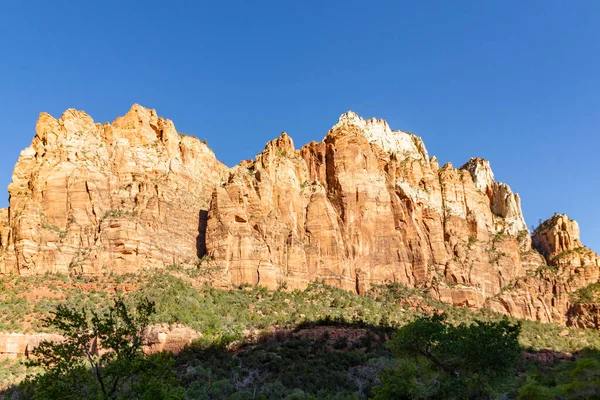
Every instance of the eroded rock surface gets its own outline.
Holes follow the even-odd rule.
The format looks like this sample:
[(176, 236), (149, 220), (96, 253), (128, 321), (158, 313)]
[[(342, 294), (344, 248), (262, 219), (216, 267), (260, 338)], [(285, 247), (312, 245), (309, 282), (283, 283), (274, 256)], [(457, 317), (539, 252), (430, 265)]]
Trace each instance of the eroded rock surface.
[(219, 162), (204, 142), (177, 132), (172, 122), (158, 117), (155, 111), (134, 104), (130, 111), (110, 124), (97, 124), (83, 111), (67, 110), (59, 120), (42, 113), (32, 145), (21, 153), (9, 188), (11, 208), (0, 210), (0, 273), (28, 275), (55, 272), (74, 274), (122, 273), (163, 268), (171, 264), (193, 267), (204, 255), (216, 280), (226, 285), (248, 283), (275, 288), (302, 288), (315, 279), (363, 294), (371, 285), (390, 281), (427, 289), (432, 296), (455, 305), (477, 308), (485, 306), (516, 317), (565, 322), (571, 309), (570, 293), (599, 281), (598, 255), (580, 245), (578, 224), (559, 214), (537, 228), (532, 239), (522, 214), (519, 196), (506, 184), (495, 181), (489, 162), (475, 157), (458, 169), (449, 164), (440, 167), (435, 157), (430, 158), (421, 138), (407, 132), (392, 130), (384, 120), (364, 119), (351, 112), (344, 114), (322, 140), (297, 149), (287, 133), (270, 142), (258, 156), (230, 169)]
[[(598, 312), (598, 308), (575, 305), (572, 301), (572, 294), (576, 291), (598, 283), (600, 279), (600, 259), (596, 253), (581, 245), (578, 224), (566, 216), (557, 214), (540, 225), (532, 235), (533, 246), (545, 257), (541, 262), (535, 261), (532, 265), (538, 265), (536, 269), (531, 268), (526, 275), (517, 279), (489, 302), (492, 309), (518, 317), (545, 321), (568, 322), (572, 319), (572, 325), (583, 326), (586, 320), (594, 321), (593, 315)], [(525, 256), (539, 258), (538, 254), (530, 253)], [(592, 317), (578, 317), (584, 312)]]
[[(51, 272), (97, 274), (114, 272), (121, 273), (156, 268), (171, 264), (194, 264), (203, 253), (204, 236), (203, 215), (207, 212), (214, 185), (226, 174), (227, 168), (217, 160), (208, 147), (195, 138), (179, 134), (171, 121), (159, 118), (154, 111), (135, 104), (128, 113), (111, 124), (97, 124), (83, 111), (67, 110), (59, 120), (45, 113), (40, 115), (32, 145), (21, 153), (9, 187), (10, 207), (9, 229), (0, 226), (3, 256), (0, 272), (25, 275)], [(4, 212), (0, 219), (6, 221)]]
[(488, 161), (474, 158), (459, 170), (449, 164), (440, 168), (435, 158), (429, 159), (422, 139), (409, 133), (391, 130), (385, 121), (372, 119), (365, 121), (352, 112), (343, 115), (320, 143), (313, 142), (297, 150), (287, 133), (269, 143), (257, 157), (234, 168), (227, 182), (215, 189), (209, 213), (207, 237), (208, 252), (236, 285), (245, 282), (275, 287), (302, 288), (311, 280), (320, 279), (349, 290), (365, 291), (371, 284), (393, 281), (419, 287), (430, 287), (434, 296), (457, 305), (478, 307), (512, 281), (541, 260), (523, 260), (520, 254), (531, 250), (529, 234), (520, 209), (520, 200), (507, 185), (495, 182)]
[[(170, 326), (165, 324), (147, 326), (143, 334), (143, 351), (147, 354), (152, 354), (165, 351), (173, 354), (177, 354), (194, 341), (202, 336), (201, 333), (194, 330), (188, 327), (177, 325)], [(43, 341), (58, 342), (64, 340), (64, 337), (58, 334), (42, 333), (0, 333), (0, 359), (6, 358), (11, 359), (27, 356)]]

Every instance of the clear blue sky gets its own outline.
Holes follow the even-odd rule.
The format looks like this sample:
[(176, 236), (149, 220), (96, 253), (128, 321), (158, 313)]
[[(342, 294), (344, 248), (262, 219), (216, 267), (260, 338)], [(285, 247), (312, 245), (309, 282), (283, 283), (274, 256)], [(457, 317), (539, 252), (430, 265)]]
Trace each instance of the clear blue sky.
[(580, 222), (583, 242), (600, 251), (600, 156), (600, 2), (596, 1), (305, 1), (121, 1), (5, 1), (0, 6), (0, 171), (0, 206), (6, 206), (8, 197), (5, 191), (20, 150), (29, 145), (40, 110), (58, 116), (67, 108), (84, 109), (98, 122), (110, 121), (126, 112), (133, 102), (156, 109), (160, 115), (173, 119), (179, 131), (206, 138), (218, 157), (228, 165), (253, 156), (284, 129), (294, 138), (297, 147), (312, 140), (320, 140), (341, 114), (350, 109), (365, 117), (386, 118), (393, 128), (411, 131), (423, 137), (430, 153), (459, 167), (473, 155), (490, 159), (497, 180), (506, 182), (521, 195), (527, 224), (532, 225), (556, 212), (565, 212)]

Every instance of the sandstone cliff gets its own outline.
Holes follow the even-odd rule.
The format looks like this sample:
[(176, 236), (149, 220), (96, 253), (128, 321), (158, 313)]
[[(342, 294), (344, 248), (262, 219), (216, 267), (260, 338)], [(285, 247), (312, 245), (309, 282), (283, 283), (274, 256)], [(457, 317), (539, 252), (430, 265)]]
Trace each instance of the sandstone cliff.
[(391, 130), (385, 120), (365, 120), (350, 111), (342, 116), (321, 142), (313, 142), (297, 149), (287, 133), (268, 143), (262, 153), (228, 170), (203, 143), (192, 137), (178, 134), (172, 122), (158, 117), (155, 111), (135, 105), (126, 115), (109, 124), (98, 124), (82, 111), (67, 110), (59, 120), (42, 113), (32, 145), (22, 152), (12, 177), (9, 210), (0, 210), (0, 273), (39, 274), (54, 272), (91, 274), (132, 272), (177, 264), (193, 268), (202, 256), (223, 285), (249, 283), (271, 287), (303, 288), (316, 278), (351, 291), (365, 292), (370, 285), (392, 281), (427, 290), (432, 296), (453, 304), (477, 308), (486, 307), (518, 317), (564, 322), (574, 313), (569, 294), (599, 281), (598, 257), (581, 246), (577, 224), (564, 216), (555, 216), (537, 229), (532, 238), (522, 215), (520, 198), (504, 183), (496, 182), (488, 161), (474, 157), (458, 169), (449, 164), (440, 167), (435, 157), (430, 157), (421, 138), (407, 132)]
[[(352, 112), (343, 115), (321, 143), (312, 142), (297, 151), (287, 133), (269, 143), (261, 154), (233, 169), (227, 182), (215, 190), (209, 212), (207, 250), (235, 283), (248, 282), (270, 286), (302, 287), (311, 280), (320, 279), (349, 290), (364, 291), (370, 284), (394, 281), (413, 286), (430, 287), (434, 296), (452, 303), (477, 307), (526, 270), (520, 253), (530, 251), (529, 234), (521, 212), (519, 198), (507, 185), (495, 182), (488, 161), (473, 159), (458, 170), (449, 164), (440, 168), (434, 157), (430, 159), (421, 139), (413, 134), (391, 130), (385, 121), (372, 119), (365, 121)], [(526, 263), (540, 264), (540, 258)]]
[(158, 117), (155, 111), (134, 105), (124, 117), (117, 118), (112, 124), (97, 124), (83, 111), (67, 110), (59, 120), (47, 114), (40, 115), (32, 145), (21, 153), (9, 187), (10, 209), (0, 214), (0, 238), (3, 248), (0, 272), (26, 275), (50, 272), (95, 274), (115, 272), (122, 273), (174, 264), (194, 264), (203, 251), (205, 216), (214, 186), (226, 173), (227, 168), (217, 160), (208, 147), (195, 138), (179, 134), (172, 122)]
[(545, 258), (536, 269), (531, 269), (524, 275), (505, 287), (500, 293), (489, 300), (489, 305), (492, 309), (518, 317), (546, 321), (566, 322), (571, 325), (582, 327), (598, 327), (597, 322), (600, 313), (597, 307), (575, 303), (572, 298), (575, 292), (600, 283), (600, 259), (596, 253), (581, 245), (578, 224), (564, 215), (557, 214), (540, 225), (533, 233), (533, 245)]

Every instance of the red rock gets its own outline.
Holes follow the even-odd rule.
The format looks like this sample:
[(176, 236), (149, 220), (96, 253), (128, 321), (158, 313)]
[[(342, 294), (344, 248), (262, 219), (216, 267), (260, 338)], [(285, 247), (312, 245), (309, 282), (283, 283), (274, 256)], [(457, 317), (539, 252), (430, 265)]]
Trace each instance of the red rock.
[[(440, 168), (434, 156), (430, 158), (420, 137), (391, 129), (384, 120), (364, 120), (352, 112), (344, 114), (320, 143), (312, 142), (297, 150), (287, 133), (270, 142), (257, 157), (230, 169), (221, 164), (207, 146), (195, 138), (178, 134), (172, 122), (158, 117), (155, 111), (134, 105), (130, 111), (110, 124), (97, 124), (83, 111), (67, 110), (59, 120), (41, 113), (32, 145), (21, 153), (10, 187), (10, 210), (0, 210), (0, 273), (27, 275), (57, 272), (76, 274), (122, 273), (164, 268), (172, 264), (193, 267), (206, 252), (211, 270), (211, 282), (220, 285), (251, 283), (273, 288), (302, 288), (315, 279), (362, 294), (373, 284), (391, 281), (429, 290), (432, 296), (452, 304), (476, 309), (484, 306), (520, 318), (565, 322), (570, 309), (569, 293), (600, 280), (598, 255), (581, 246), (577, 224), (561, 214), (552, 218), (533, 233), (533, 245), (521, 211), (520, 198), (505, 184), (495, 181), (489, 162), (475, 157), (457, 170), (449, 163)], [(549, 263), (554, 269), (539, 268)]]

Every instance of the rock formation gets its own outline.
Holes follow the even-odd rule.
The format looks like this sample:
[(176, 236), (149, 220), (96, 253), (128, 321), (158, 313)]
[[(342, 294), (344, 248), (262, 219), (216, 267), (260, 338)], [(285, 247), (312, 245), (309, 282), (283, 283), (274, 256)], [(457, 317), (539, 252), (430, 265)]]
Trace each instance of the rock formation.
[(261, 154), (233, 169), (227, 182), (215, 190), (209, 212), (207, 251), (236, 284), (246, 282), (270, 286), (302, 287), (311, 280), (320, 279), (349, 290), (363, 291), (372, 284), (394, 281), (412, 286), (431, 287), (433, 295), (452, 303), (477, 307), (507, 284), (524, 273), (520, 252), (530, 250), (529, 234), (521, 212), (519, 199), (506, 185), (495, 182), (488, 161), (474, 158), (459, 170), (448, 164), (440, 169), (434, 157), (430, 159), (421, 138), (409, 133), (391, 130), (385, 121), (372, 119), (365, 121), (352, 112), (343, 115), (321, 143), (312, 142), (297, 151), (287, 133), (269, 143)]
[[(540, 225), (533, 233), (533, 245), (545, 258), (535, 269), (531, 269), (523, 276), (518, 278), (490, 300), (489, 305), (492, 309), (518, 317), (546, 321), (566, 322), (576, 326), (586, 326), (585, 320), (593, 321), (598, 319), (598, 308), (575, 304), (571, 301), (572, 293), (600, 282), (600, 258), (591, 250), (581, 245), (578, 224), (564, 215), (557, 214)], [(581, 318), (581, 314), (588, 314), (587, 318)]]
[(134, 105), (128, 113), (111, 124), (97, 124), (83, 111), (67, 110), (59, 120), (45, 113), (40, 115), (32, 145), (20, 154), (10, 187), (10, 211), (2, 211), (0, 227), (0, 238), (3, 248), (0, 272), (25, 275), (51, 272), (97, 274), (114, 272), (122, 273), (174, 264), (194, 264), (203, 253), (205, 216), (214, 186), (226, 173), (227, 168), (217, 160), (208, 147), (195, 138), (179, 134), (172, 122), (158, 117), (155, 111)]
[[(143, 333), (143, 351), (147, 354), (152, 354), (165, 351), (176, 355), (195, 340), (201, 337), (200, 333), (188, 327), (177, 325), (169, 326), (162, 324), (148, 326)], [(59, 342), (65, 339), (60, 334), (38, 333), (0, 333), (0, 361), (3, 359), (14, 359), (24, 356), (28, 356), (42, 341)]]
[(297, 150), (287, 133), (268, 143), (261, 154), (230, 169), (221, 164), (202, 141), (177, 133), (172, 122), (158, 117), (155, 111), (134, 105), (129, 113), (110, 124), (98, 124), (82, 111), (67, 110), (59, 120), (42, 113), (32, 145), (21, 153), (10, 187), (10, 209), (0, 211), (0, 273), (37, 274), (56, 272), (83, 274), (124, 273), (176, 264), (194, 267), (202, 256), (225, 284), (253, 283), (270, 287), (302, 288), (315, 279), (362, 293), (371, 285), (391, 281), (428, 290), (432, 296), (452, 304), (478, 308), (485, 306), (518, 317), (565, 322), (570, 308), (569, 293), (598, 281), (598, 256), (581, 246), (577, 225), (565, 216), (556, 216), (538, 228), (531, 238), (521, 211), (520, 198), (505, 184), (496, 182), (488, 161), (475, 157), (458, 169), (449, 164), (440, 167), (435, 157), (430, 158), (421, 138), (410, 133), (392, 130), (384, 120), (365, 120), (350, 111), (342, 116), (321, 142), (312, 142)]

